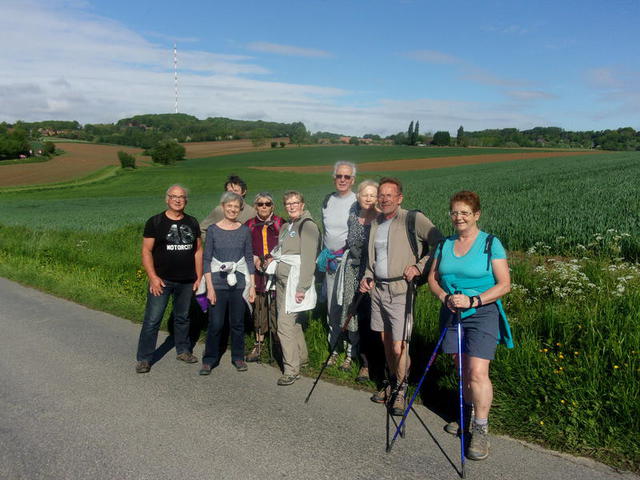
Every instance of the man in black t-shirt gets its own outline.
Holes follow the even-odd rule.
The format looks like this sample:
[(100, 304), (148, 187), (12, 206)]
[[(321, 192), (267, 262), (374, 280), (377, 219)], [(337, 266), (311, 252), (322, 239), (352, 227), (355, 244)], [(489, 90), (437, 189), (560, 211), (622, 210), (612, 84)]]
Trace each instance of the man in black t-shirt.
[(144, 228), (142, 248), (142, 262), (149, 279), (146, 308), (138, 346), (136, 372), (145, 374), (150, 370), (153, 354), (155, 350), (159, 328), (170, 297), (173, 299), (174, 334), (177, 359), (189, 363), (195, 363), (199, 361), (192, 353), (189, 338), (189, 320), (188, 315), (192, 292), (198, 288), (202, 275), (202, 250), (201, 232), (198, 222), (195, 218), (184, 213), (187, 202), (187, 190), (179, 185), (172, 185), (166, 192), (167, 210), (150, 218)]

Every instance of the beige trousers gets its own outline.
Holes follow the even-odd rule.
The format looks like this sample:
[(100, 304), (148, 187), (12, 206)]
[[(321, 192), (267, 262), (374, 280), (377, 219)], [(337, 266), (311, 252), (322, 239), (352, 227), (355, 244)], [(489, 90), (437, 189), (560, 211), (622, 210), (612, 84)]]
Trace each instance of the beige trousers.
[(285, 306), (285, 298), (286, 284), (277, 278), (276, 285), (277, 317), (277, 334), (279, 338), (282, 351), (284, 371), (284, 375), (295, 375), (299, 373), (300, 365), (308, 362), (308, 352), (303, 330), (302, 326), (302, 322), (307, 318), (308, 312), (293, 313), (287, 314)]

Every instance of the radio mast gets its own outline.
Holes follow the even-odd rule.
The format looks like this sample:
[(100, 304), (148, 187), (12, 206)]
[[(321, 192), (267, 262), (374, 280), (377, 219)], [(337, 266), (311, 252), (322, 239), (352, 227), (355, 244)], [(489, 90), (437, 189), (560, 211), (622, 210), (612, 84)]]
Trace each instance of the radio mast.
[(173, 51), (174, 55), (173, 59), (174, 61), (174, 80), (175, 100), (175, 112), (177, 115), (178, 111), (178, 83), (177, 62), (177, 47), (175, 42)]

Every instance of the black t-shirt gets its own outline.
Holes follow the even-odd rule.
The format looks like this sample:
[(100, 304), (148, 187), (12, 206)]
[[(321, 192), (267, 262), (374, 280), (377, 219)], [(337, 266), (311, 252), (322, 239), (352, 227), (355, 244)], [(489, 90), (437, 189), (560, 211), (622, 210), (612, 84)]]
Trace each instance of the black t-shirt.
[(192, 282), (196, 281), (195, 262), (195, 253), (197, 249), (197, 242), (201, 234), (198, 221), (193, 217), (185, 214), (181, 220), (171, 220), (163, 212), (152, 217), (146, 222), (143, 235), (146, 238), (155, 238), (152, 254), (156, 273), (161, 279), (177, 282)]

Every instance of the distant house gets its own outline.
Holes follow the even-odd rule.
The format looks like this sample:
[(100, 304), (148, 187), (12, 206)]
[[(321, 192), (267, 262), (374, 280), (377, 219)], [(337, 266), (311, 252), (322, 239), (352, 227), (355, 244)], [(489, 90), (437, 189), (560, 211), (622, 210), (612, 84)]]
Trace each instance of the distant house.
[(318, 144), (322, 144), (324, 145), (331, 144), (331, 139), (327, 138), (322, 138), (318, 139)]
[(341, 136), (339, 139), (341, 143), (348, 144), (350, 143), (351, 137), (349, 136)]
[(370, 138), (360, 138), (358, 139), (361, 144), (370, 144), (374, 141)]

